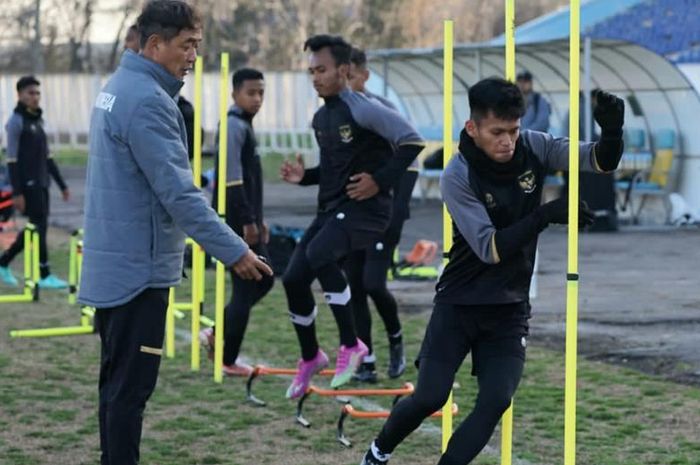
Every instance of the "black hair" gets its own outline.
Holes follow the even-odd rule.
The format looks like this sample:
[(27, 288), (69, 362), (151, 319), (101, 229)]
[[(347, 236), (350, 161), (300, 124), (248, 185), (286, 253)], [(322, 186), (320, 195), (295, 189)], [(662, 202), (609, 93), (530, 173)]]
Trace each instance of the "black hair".
[(183, 30), (192, 30), (197, 28), (201, 23), (201, 19), (196, 9), (184, 1), (180, 0), (152, 0), (146, 4), (137, 20), (136, 27), (140, 34), (140, 47), (144, 48), (149, 37), (154, 34), (160, 35), (165, 41), (169, 41), (175, 37)]
[(264, 80), (264, 76), (263, 73), (256, 69), (250, 68), (241, 68), (234, 73), (232, 77), (232, 83), (234, 90), (238, 90), (242, 86), (245, 81), (250, 80)]
[(17, 92), (21, 92), (24, 89), (30, 86), (39, 86), (40, 82), (32, 75), (23, 76), (18, 80), (16, 84), (16, 88)]
[(525, 105), (523, 96), (517, 85), (504, 79), (496, 77), (490, 77), (480, 81), (470, 88), (468, 94), (472, 120), (478, 121), (488, 116), (490, 111), (497, 118), (510, 121), (521, 118), (525, 112)]
[(534, 79), (532, 73), (526, 70), (523, 70), (517, 74), (516, 81), (526, 81), (530, 82)]
[(304, 51), (309, 49), (313, 52), (317, 52), (324, 48), (328, 47), (332, 56), (333, 56), (336, 66), (339, 66), (343, 64), (350, 64), (352, 48), (353, 47), (340, 36), (333, 36), (325, 34), (309, 37), (304, 44)]
[(351, 57), (350, 59), (353, 64), (358, 67), (365, 67), (367, 64), (367, 57), (365, 52), (361, 49), (353, 47), (351, 53)]

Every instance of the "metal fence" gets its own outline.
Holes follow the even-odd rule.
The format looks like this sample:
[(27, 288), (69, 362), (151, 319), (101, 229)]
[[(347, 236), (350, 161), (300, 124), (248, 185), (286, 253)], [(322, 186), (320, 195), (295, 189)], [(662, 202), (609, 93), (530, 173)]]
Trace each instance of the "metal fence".
[[(310, 121), (320, 102), (306, 73), (281, 72), (265, 74), (266, 92), (265, 102), (255, 121), (263, 152), (270, 151), (286, 152), (297, 151), (308, 154), (315, 149), (315, 141), (310, 130)], [(82, 74), (54, 74), (37, 76), (41, 82), (42, 94), (42, 103), (49, 139), (54, 147), (86, 147), (89, 129), (90, 114), (96, 97), (109, 76)], [(203, 115), (202, 122), (206, 137), (205, 141), (211, 143), (218, 123), (219, 73), (205, 73), (203, 77)], [(3, 126), (11, 114), (16, 103), (15, 85), (20, 75), (0, 75), (0, 120)], [(189, 76), (181, 94), (192, 101), (193, 79)], [(5, 134), (3, 129), (0, 133), (0, 146), (5, 147)]]

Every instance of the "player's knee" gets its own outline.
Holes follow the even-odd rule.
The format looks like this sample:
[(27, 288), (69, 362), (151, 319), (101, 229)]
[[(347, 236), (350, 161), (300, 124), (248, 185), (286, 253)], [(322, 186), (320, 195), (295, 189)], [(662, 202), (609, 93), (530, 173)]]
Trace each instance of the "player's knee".
[(482, 390), (479, 394), (477, 400), (477, 407), (487, 412), (495, 418), (500, 418), (509, 407), (511, 405), (512, 395), (509, 389), (501, 388), (494, 388), (496, 389)]
[(413, 399), (416, 406), (421, 412), (423, 415), (427, 416), (441, 409), (443, 405), (447, 402), (449, 395), (449, 391), (444, 392), (438, 389), (422, 390), (418, 389), (413, 395)]
[(386, 284), (383, 280), (375, 279), (366, 279), (363, 283), (364, 288), (367, 294), (373, 297), (381, 297), (388, 292)]
[(303, 286), (305, 279), (306, 278), (299, 273), (288, 269), (284, 274), (282, 278), (282, 283), (286, 290), (293, 290), (298, 287)]

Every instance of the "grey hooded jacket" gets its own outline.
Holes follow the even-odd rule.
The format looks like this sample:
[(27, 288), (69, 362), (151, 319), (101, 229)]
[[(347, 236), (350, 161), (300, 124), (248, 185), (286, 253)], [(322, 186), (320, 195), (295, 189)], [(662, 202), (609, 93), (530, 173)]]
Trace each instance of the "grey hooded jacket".
[(160, 65), (128, 50), (123, 56), (119, 67), (98, 96), (94, 106), (90, 124), (88, 170), (86, 188), (83, 264), (79, 298), (80, 303), (100, 308), (107, 308), (125, 304), (147, 288), (165, 288), (179, 284), (182, 273), (185, 234), (191, 237), (211, 254), (229, 267), (248, 251), (247, 245), (212, 210), (203, 194), (194, 186), (188, 158), (185, 124), (174, 98), (184, 84)]

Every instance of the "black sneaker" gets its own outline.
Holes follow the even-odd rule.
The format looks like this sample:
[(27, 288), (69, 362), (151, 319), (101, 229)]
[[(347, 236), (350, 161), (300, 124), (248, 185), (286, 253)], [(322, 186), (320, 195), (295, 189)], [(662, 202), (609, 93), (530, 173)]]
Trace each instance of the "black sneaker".
[(363, 459), (360, 464), (361, 465), (385, 465), (388, 463), (388, 459), (383, 461), (378, 459), (373, 455), (371, 448), (370, 448), (365, 455)]
[(353, 380), (360, 382), (373, 384), (377, 382), (377, 375), (374, 363), (369, 363), (363, 362), (358, 368), (356, 372), (353, 376)]
[(390, 378), (396, 378), (400, 376), (405, 372), (406, 368), (406, 362), (405, 360), (403, 343), (402, 342), (393, 344), (390, 345), (390, 358), (389, 367), (387, 373)]

